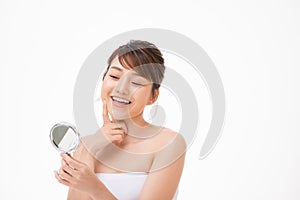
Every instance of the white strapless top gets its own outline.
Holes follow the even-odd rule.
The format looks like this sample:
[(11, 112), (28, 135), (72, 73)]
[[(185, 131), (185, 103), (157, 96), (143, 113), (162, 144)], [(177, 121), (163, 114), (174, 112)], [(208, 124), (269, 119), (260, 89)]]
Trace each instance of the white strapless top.
[(132, 172), (128, 173), (96, 173), (97, 176), (112, 194), (119, 200), (138, 200), (139, 197), (144, 184), (148, 174), (144, 172)]

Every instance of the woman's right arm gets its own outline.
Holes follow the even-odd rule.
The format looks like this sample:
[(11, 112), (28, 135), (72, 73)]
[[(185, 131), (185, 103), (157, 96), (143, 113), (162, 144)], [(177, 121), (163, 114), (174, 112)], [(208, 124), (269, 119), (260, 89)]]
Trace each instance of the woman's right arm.
[[(110, 200), (117, 200), (114, 196), (105, 186), (98, 178), (94, 172), (92, 164), (85, 158), (89, 157), (88, 153), (81, 144), (81, 147), (74, 153), (73, 157), (67, 154), (61, 154), (62, 158), (62, 165), (59, 175), (57, 172), (55, 175), (59, 182), (67, 186), (69, 186), (68, 199), (73, 200), (101, 200), (105, 199)], [(83, 162), (81, 159), (84, 155)]]
[[(107, 106), (105, 100), (103, 103), (103, 126), (95, 134), (82, 138), (81, 142), (79, 146), (72, 156), (62, 155), (63, 159), (62, 166), (62, 171), (69, 170), (69, 171), (66, 175), (71, 175), (69, 182), (64, 182), (64, 180), (59, 180), (59, 176), (56, 177), (60, 182), (68, 186), (69, 186), (68, 199), (80, 199), (80, 200), (93, 198), (91, 199), (105, 199), (109, 200), (112, 199), (116, 199), (105, 186), (98, 178), (94, 172), (93, 160), (93, 155), (95, 155), (109, 144), (112, 143), (116, 143), (117, 144), (123, 141), (124, 138), (127, 131), (124, 125), (112, 122), (109, 118)], [(69, 168), (74, 165), (78, 165), (76, 166)], [(88, 182), (84, 182), (88, 180)]]

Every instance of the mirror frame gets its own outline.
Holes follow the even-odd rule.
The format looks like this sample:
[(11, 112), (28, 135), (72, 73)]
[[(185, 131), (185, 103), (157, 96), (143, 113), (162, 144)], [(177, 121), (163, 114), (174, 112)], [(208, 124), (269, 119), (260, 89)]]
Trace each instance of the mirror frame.
[[(79, 145), (80, 143), (80, 136), (78, 132), (75, 127), (71, 124), (67, 122), (61, 122), (56, 124), (51, 128), (50, 133), (50, 135), (49, 135), (51, 143), (54, 148), (60, 152), (67, 153), (71, 153), (75, 151)], [(54, 142), (53, 136), (53, 132), (56, 127), (58, 127), (59, 126), (65, 126), (72, 129), (74, 131), (76, 138), (77, 142), (78, 141), (76, 145), (72, 148), (67, 151), (65, 151), (59, 148)]]

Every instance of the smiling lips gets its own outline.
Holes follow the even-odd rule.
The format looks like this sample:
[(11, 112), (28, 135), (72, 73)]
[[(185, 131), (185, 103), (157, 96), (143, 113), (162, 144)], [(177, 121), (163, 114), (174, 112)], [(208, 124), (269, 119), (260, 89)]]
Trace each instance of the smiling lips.
[(111, 98), (113, 101), (113, 102), (115, 105), (123, 107), (123, 106), (128, 105), (132, 102), (128, 100), (120, 97), (115, 96), (111, 96)]

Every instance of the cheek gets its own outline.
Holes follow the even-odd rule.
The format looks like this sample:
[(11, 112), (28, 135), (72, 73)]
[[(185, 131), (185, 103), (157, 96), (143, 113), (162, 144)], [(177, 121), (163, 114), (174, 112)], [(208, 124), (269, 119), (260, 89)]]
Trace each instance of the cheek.
[(114, 85), (111, 81), (107, 81), (105, 79), (102, 83), (101, 92), (101, 97), (103, 101), (111, 92), (114, 87)]
[(140, 104), (145, 105), (149, 102), (151, 94), (151, 91), (147, 88), (141, 88), (141, 89), (136, 91), (134, 95), (135, 99), (138, 99), (138, 102), (140, 102)]

